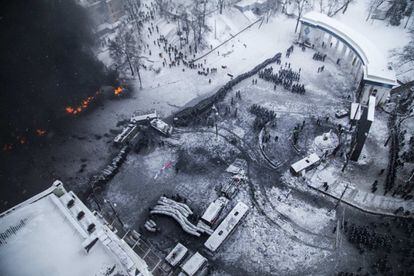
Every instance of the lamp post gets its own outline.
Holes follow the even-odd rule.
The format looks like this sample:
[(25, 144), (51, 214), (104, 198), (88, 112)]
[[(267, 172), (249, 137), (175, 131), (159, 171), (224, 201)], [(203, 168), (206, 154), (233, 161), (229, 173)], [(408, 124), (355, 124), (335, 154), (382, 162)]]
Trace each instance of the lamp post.
[(107, 205), (109, 205), (111, 209), (114, 213), (116, 217), (120, 223), (123, 228), (124, 226), (124, 224), (118, 215), (118, 214), (115, 209), (114, 207), (116, 207), (116, 204), (114, 204), (110, 201), (104, 198), (104, 202), (107, 203), (109, 204)]

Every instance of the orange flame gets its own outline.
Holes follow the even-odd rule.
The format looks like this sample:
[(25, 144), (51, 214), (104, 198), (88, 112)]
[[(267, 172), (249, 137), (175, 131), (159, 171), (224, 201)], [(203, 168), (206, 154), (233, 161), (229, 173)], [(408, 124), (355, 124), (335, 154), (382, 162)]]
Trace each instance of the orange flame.
[(74, 112), (74, 108), (70, 106), (67, 106), (65, 110), (66, 110), (67, 113), (72, 114)]
[(41, 137), (42, 136), (46, 135), (47, 131), (43, 129), (36, 129), (36, 131), (35, 131), (37, 136)]
[(13, 145), (11, 144), (4, 144), (3, 147), (3, 151), (7, 152), (5, 151), (11, 151), (13, 149)]
[[(80, 113), (88, 107), (91, 102), (95, 99), (95, 96), (90, 96), (85, 99), (81, 101), (81, 105), (77, 106), (78, 107), (67, 106), (65, 109), (66, 113), (70, 114), (71, 115), (75, 115)], [(100, 94), (100, 93), (98, 90), (95, 94), (96, 96)]]
[(117, 97), (119, 95), (123, 92), (123, 88), (120, 86), (114, 89), (114, 93)]
[(26, 137), (22, 136), (23, 137), (17, 137), (18, 140), (21, 145), (22, 143), (22, 145), (27, 143), (27, 141)]

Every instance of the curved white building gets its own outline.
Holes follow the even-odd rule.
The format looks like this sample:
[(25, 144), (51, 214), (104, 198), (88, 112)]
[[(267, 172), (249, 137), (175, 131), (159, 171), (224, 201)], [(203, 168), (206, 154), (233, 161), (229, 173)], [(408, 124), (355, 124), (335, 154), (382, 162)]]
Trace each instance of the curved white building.
[(374, 44), (369, 41), (364, 35), (359, 33), (340, 22), (324, 14), (316, 12), (309, 12), (300, 19), (301, 25), (299, 37), (299, 41), (317, 49), (334, 59), (341, 65), (347, 65), (360, 83), (357, 93), (357, 99), (363, 104), (367, 104), (369, 96), (375, 96), (377, 105), (384, 103), (387, 99), (392, 88), (397, 85), (396, 76), (394, 71), (389, 65), (386, 57), (378, 51)]

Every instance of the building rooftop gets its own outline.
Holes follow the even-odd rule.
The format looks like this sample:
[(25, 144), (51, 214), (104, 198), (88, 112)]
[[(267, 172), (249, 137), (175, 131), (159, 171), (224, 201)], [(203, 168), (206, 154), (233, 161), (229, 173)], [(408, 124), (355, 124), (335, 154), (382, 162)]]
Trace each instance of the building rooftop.
[(207, 261), (207, 259), (199, 253), (197, 252), (192, 256), (182, 265), (182, 269), (186, 274), (191, 276), (196, 274), (200, 269)]
[(377, 47), (362, 34), (347, 26), (339, 21), (321, 13), (312, 11), (304, 15), (301, 19), (302, 22), (318, 27), (326, 31), (334, 34), (338, 36), (348, 44), (348, 46), (352, 47), (356, 54), (361, 58), (364, 65), (364, 80), (382, 83), (392, 86), (397, 85), (395, 72), (389, 66), (387, 57), (378, 50)]
[(291, 168), (295, 171), (293, 172), (298, 173), (304, 170), (320, 161), (320, 159), (318, 155), (314, 153), (311, 153), (310, 155), (302, 159), (291, 165)]
[(257, 4), (262, 4), (267, 2), (269, 0), (243, 0), (235, 4), (236, 5), (240, 7), (245, 7)]
[(146, 264), (130, 249), (124, 241), (120, 239), (93, 213), (71, 192), (66, 191), (61, 182), (56, 181), (52, 187), (5, 212), (0, 215), (0, 275), (69, 275), (107, 275), (106, 273), (117, 273), (123, 275), (135, 275), (139, 272), (143, 275), (151, 275), (148, 271)]

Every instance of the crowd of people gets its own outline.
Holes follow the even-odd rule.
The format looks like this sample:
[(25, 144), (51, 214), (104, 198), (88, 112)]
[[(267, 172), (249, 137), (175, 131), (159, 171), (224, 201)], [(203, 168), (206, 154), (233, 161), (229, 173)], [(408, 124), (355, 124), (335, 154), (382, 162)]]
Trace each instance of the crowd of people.
[(259, 105), (255, 104), (254, 104), (249, 108), (249, 112), (258, 117), (260, 117), (266, 119), (266, 121), (270, 121), (275, 119), (276, 117), (276, 113), (273, 111)]
[(374, 250), (379, 249), (385, 250), (386, 252), (390, 252), (392, 245), (392, 237), (387, 234), (380, 234), (371, 229), (367, 226), (360, 226), (352, 224), (344, 228), (347, 238), (350, 243), (356, 244), (361, 253), (365, 252), (364, 251), (364, 247), (370, 250)]
[(294, 93), (303, 94), (305, 93), (305, 89), (304, 85), (299, 83), (300, 77), (301, 67), (298, 72), (294, 71), (290, 68), (290, 63), (285, 63), (284, 67), (281, 66), (277, 73), (273, 73), (273, 67), (266, 68), (258, 73), (259, 78), (269, 81), (274, 83), (274, 89), (276, 90), (277, 85), (283, 85), (284, 88)]
[(314, 52), (313, 59), (315, 60), (322, 61), (324, 62), (327, 55), (326, 54), (322, 54), (318, 52), (316, 52), (315, 54)]
[(249, 112), (256, 116), (255, 120), (253, 124), (253, 128), (256, 130), (260, 130), (264, 127), (266, 123), (271, 122), (275, 123), (276, 121), (276, 113), (273, 111), (259, 105), (255, 104), (254, 104), (249, 108)]
[[(148, 4), (144, 4), (146, 9), (142, 9), (137, 16), (140, 20), (136, 23), (144, 33), (143, 33), (149, 40), (152, 39), (153, 45), (159, 48), (160, 52), (154, 54), (154, 49), (149, 43), (144, 43), (140, 48), (143, 52), (149, 56), (153, 56), (155, 54), (161, 59), (163, 67), (168, 67), (170, 68), (182, 65), (190, 69), (197, 70), (198, 75), (208, 76), (208, 75), (217, 73), (217, 67), (210, 67), (206, 66), (206, 60), (199, 62), (193, 62), (197, 52), (194, 46), (189, 43), (183, 42), (178, 45), (171, 44), (164, 35), (160, 34), (159, 26), (155, 23), (156, 17), (157, 5), (153, 3)], [(135, 19), (131, 17), (132, 18), (128, 18), (128, 22), (132, 22)], [(211, 44), (209, 48), (214, 48)], [(211, 83), (211, 77), (208, 82)], [(144, 69), (148, 68), (143, 65)], [(185, 71), (185, 67), (181, 70)]]

